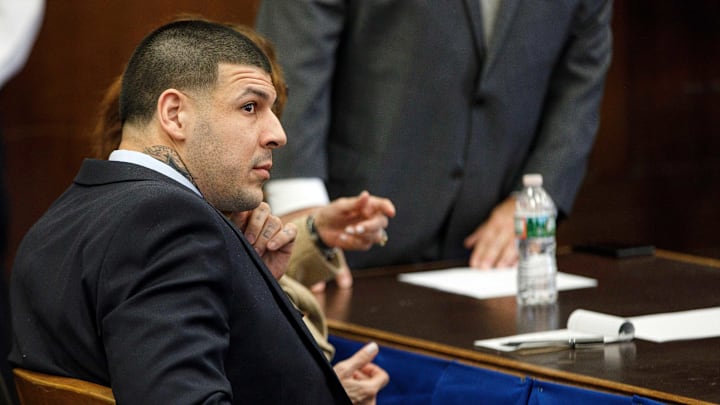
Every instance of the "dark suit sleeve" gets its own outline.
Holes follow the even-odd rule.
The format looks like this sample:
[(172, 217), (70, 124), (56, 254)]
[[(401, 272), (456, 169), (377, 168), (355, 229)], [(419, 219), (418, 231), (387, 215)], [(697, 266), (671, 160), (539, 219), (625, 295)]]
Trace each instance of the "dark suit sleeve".
[(584, 176), (588, 157), (595, 139), (599, 121), (599, 113), (606, 75), (611, 60), (611, 30), (610, 23), (612, 2), (608, 0), (580, 2), (565, 49), (552, 75), (542, 114), (542, 122), (534, 149), (525, 166), (523, 173), (543, 173), (545, 187), (553, 198), (561, 212), (568, 214)]
[(279, 61), (286, 76), (289, 94), (293, 102), (286, 105), (281, 119), (286, 132), (292, 140), (283, 148), (275, 152), (279, 158), (274, 160), (273, 178), (304, 177), (317, 177), (327, 180), (327, 139), (331, 113), (331, 82), (335, 69), (335, 55), (345, 20), (345, 8), (342, 0), (317, 0), (285, 1), (266, 0), (261, 2), (256, 21), (256, 28), (275, 45)]
[(119, 404), (183, 404), (232, 403), (232, 389), (224, 371), (229, 339), (228, 301), (231, 297), (230, 266), (227, 242), (223, 237), (222, 226), (216, 215), (204, 201), (194, 196), (181, 198), (176, 194), (155, 195), (138, 202), (121, 223), (109, 245), (99, 284), (98, 305), (98, 324), (106, 352), (112, 387)]

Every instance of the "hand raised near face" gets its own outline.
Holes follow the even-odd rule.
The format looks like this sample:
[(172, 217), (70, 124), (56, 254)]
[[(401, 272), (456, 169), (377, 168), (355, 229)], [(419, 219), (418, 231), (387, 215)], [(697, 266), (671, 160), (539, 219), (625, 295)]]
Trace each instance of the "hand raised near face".
[(287, 269), (287, 265), (291, 255), (293, 246), (297, 233), (297, 227), (291, 223), (284, 224), (278, 217), (272, 215), (268, 203), (262, 202), (258, 207), (251, 211), (238, 212), (230, 214), (230, 218), (244, 234), (246, 238), (256, 251), (276, 279), (280, 279)]

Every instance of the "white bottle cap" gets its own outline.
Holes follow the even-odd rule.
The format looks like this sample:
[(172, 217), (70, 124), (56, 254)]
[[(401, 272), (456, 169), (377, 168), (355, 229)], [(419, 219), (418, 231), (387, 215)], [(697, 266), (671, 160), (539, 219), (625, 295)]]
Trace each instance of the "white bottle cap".
[(523, 177), (523, 185), (527, 187), (538, 187), (542, 186), (543, 182), (543, 179), (541, 174), (525, 174)]

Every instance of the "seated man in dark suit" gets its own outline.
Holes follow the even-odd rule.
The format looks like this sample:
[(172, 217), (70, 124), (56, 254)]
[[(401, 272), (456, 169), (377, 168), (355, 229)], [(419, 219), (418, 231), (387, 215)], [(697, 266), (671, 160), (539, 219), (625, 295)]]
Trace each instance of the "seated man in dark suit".
[(120, 116), (123, 128), (120, 148), (107, 161), (85, 160), (73, 183), (26, 235), (16, 255), (11, 284), (14, 342), (10, 360), (16, 367), (79, 378), (111, 386), (119, 404), (167, 403), (340, 404), (350, 402), (334, 372), (274, 278), (285, 270), (297, 229), (288, 223), (277, 238), (286, 245), (265, 258), (268, 268), (224, 213), (250, 210), (262, 202), (262, 184), (269, 178), (273, 151), (286, 143), (285, 133), (271, 109), (276, 97), (267, 58), (247, 37), (225, 26), (202, 21), (180, 21), (163, 26), (146, 37), (134, 52), (124, 74), (120, 102)]

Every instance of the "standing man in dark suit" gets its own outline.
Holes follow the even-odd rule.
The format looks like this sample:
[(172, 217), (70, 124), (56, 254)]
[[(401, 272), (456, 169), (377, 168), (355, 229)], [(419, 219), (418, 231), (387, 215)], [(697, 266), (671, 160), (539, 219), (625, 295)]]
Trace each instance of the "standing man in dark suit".
[[(532, 0), (473, 0), (301, 1), (261, 0), (256, 27), (275, 44), (288, 81), (289, 97), (283, 116), (283, 126), (293, 141), (279, 155), (275, 179), (266, 185), (269, 202), (277, 215), (298, 211), (331, 199), (365, 190), (391, 199), (399, 211), (387, 230), (392, 237), (384, 248), (360, 255), (348, 253), (349, 265), (359, 267), (466, 257), (472, 267), (508, 266), (518, 261), (513, 229), (514, 191), (519, 190), (523, 173), (542, 173), (546, 187), (563, 216), (568, 214), (583, 178), (598, 125), (600, 103), (611, 54), (611, 0), (536, 1)], [(304, 201), (284, 198), (289, 189), (292, 195), (304, 195)]]
[(297, 229), (289, 224), (274, 236), (281, 247), (264, 252), (263, 261), (225, 214), (254, 208), (263, 200), (262, 185), (269, 178), (273, 151), (286, 143), (285, 133), (271, 109), (276, 97), (266, 56), (248, 38), (223, 25), (199, 21), (180, 21), (163, 26), (146, 37), (134, 52), (124, 73), (120, 102), (120, 116), (123, 128), (121, 146), (107, 161), (85, 160), (74, 182), (25, 236), (16, 256), (11, 283), (14, 341), (10, 360), (15, 366), (110, 385), (119, 404), (197, 404), (201, 403), (304, 404), (341, 404), (350, 402), (334, 372), (275, 279), (283, 273)]

